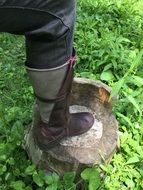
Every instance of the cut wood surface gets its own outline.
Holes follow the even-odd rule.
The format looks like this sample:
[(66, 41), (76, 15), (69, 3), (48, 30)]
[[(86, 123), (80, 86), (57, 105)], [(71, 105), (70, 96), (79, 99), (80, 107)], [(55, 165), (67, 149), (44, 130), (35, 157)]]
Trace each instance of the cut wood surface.
[(48, 171), (54, 171), (62, 175), (63, 173), (71, 171), (79, 172), (79, 170), (83, 167), (110, 161), (117, 147), (118, 135), (118, 124), (112, 112), (112, 102), (108, 102), (110, 94), (110, 88), (104, 84), (99, 81), (95, 81), (87, 79), (79, 78), (75, 78), (72, 89), (72, 93), (70, 103), (70, 112), (82, 112), (87, 111), (92, 113), (95, 117), (95, 121), (93, 127), (86, 133), (79, 136), (64, 139), (58, 146), (46, 152), (41, 151), (34, 142), (32, 134), (32, 124), (26, 132), (25, 139), (25, 148), (31, 160), (39, 167)]

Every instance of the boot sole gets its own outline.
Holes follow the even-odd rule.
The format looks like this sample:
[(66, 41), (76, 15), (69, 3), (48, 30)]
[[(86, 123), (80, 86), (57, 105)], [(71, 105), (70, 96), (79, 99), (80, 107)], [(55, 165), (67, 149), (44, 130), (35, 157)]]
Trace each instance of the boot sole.
[[(46, 144), (42, 144), (38, 143), (39, 142), (35, 139), (37, 138), (34, 138), (35, 144), (43, 151), (48, 151), (53, 148), (59, 145), (60, 145), (60, 141), (65, 139), (66, 138), (68, 137), (62, 137), (54, 141), (50, 142), (49, 143), (45, 145)], [(87, 132), (88, 131), (83, 131), (79, 133), (75, 136), (78, 136), (83, 134)], [(70, 137), (74, 137), (72, 136), (67, 136)]]
[(34, 141), (37, 146), (43, 151), (48, 151), (53, 148), (59, 145), (60, 145), (60, 141), (63, 140), (68, 137), (78, 136), (83, 134), (87, 132), (91, 127), (92, 127), (93, 123), (90, 128), (88, 130), (84, 131), (80, 131), (78, 134), (69, 136), (65, 136), (65, 134), (61, 136), (57, 139), (48, 143), (49, 144), (44, 144), (38, 143), (37, 139), (36, 139), (34, 135)]
[(64, 137), (60, 138), (54, 141), (50, 142), (49, 143), (45, 145), (46, 144), (37, 143), (39, 142), (35, 139), (37, 138), (34, 138), (34, 141), (37, 146), (43, 151), (48, 151), (53, 148), (59, 145), (60, 145), (60, 141), (65, 138), (62, 138)]

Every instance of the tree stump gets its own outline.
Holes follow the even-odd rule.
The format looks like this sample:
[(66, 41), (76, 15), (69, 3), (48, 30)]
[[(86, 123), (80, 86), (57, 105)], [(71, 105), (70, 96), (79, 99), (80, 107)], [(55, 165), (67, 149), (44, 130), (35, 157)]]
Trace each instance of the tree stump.
[(73, 171), (77, 173), (81, 172), (82, 168), (90, 166), (104, 162), (108, 162), (112, 157), (117, 148), (118, 136), (118, 124), (112, 112), (112, 99), (109, 103), (110, 89), (108, 86), (104, 84), (99, 81), (95, 81), (87, 79), (75, 78), (72, 88), (72, 93), (70, 101), (70, 112), (88, 111), (92, 113), (95, 117), (95, 121), (93, 127), (86, 133), (79, 136), (64, 139), (58, 146), (50, 150), (45, 152), (40, 150), (34, 142), (32, 134), (32, 126), (26, 131), (25, 140), (25, 148), (30, 158), (36, 166), (47, 171), (54, 171), (61, 175), (62, 175), (66, 172)]

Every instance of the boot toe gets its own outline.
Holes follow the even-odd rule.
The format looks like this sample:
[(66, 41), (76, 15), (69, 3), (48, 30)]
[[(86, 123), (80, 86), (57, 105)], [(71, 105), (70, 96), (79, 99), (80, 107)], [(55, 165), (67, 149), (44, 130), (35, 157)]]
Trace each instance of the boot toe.
[(91, 128), (93, 126), (94, 122), (94, 118), (92, 114), (90, 113), (85, 113), (84, 119), (86, 124), (87, 128)]
[(70, 134), (69, 136), (75, 136), (85, 133), (93, 126), (94, 122), (94, 118), (92, 114), (87, 112), (80, 112), (82, 113), (78, 113), (72, 114), (72, 117), (71, 122), (69, 126)]
[(83, 113), (83, 117), (82, 115), (83, 119), (83, 121), (85, 128), (87, 128), (88, 131), (93, 125), (94, 123), (94, 118), (92, 114), (87, 112), (88, 113)]

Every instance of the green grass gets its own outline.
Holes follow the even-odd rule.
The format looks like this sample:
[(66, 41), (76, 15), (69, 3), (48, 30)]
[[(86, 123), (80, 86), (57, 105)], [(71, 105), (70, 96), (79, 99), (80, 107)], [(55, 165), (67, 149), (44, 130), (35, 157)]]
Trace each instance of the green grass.
[[(119, 123), (120, 148), (114, 156), (110, 164), (99, 165), (98, 169), (103, 174), (100, 182), (98, 172), (95, 168), (86, 170), (82, 175), (85, 180), (85, 189), (94, 190), (98, 189), (103, 190), (143, 190), (143, 96), (143, 60), (142, 56), (143, 42), (143, 1), (127, 0), (78, 0), (78, 11), (75, 41), (75, 45), (77, 49), (78, 57), (78, 63), (76, 69), (76, 75), (78, 76), (101, 80), (113, 88), (112, 93), (116, 95), (118, 92), (119, 99), (113, 110)], [(36, 169), (28, 159), (26, 153), (21, 147), (23, 136), (23, 129), (32, 121), (32, 107), (34, 99), (32, 89), (30, 85), (24, 68), (25, 54), (24, 40), (20, 37), (13, 36), (6, 34), (0, 34), (0, 126), (0, 190), (45, 190), (51, 189), (58, 190), (68, 190), (73, 184), (73, 174), (66, 174), (65, 178), (61, 179), (55, 174), (52, 175), (52, 184), (46, 189), (48, 183), (51, 179), (45, 179), (42, 172)], [(59, 184), (58, 187), (53, 184)]]

